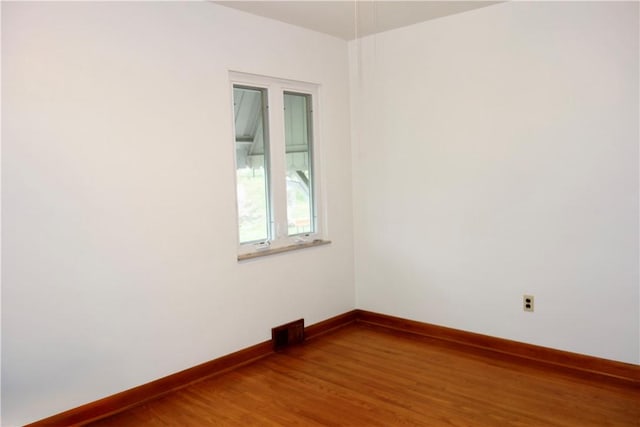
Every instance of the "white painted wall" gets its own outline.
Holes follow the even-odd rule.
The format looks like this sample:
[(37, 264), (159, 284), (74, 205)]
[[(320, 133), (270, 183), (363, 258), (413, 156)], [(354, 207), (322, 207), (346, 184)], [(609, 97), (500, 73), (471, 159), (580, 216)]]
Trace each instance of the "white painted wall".
[[(271, 327), (304, 316), (308, 325), (354, 308), (349, 96), (347, 42), (205, 2), (53, 3), (2, 2), (2, 203), (3, 207), (2, 334), (2, 426), (21, 425), (121, 391), (269, 339)], [(323, 179), (331, 245), (240, 263), (236, 261), (236, 230), (231, 98), (228, 70), (244, 71), (320, 84)]]
[[(357, 307), (412, 319), (625, 362), (640, 363), (638, 208), (639, 73), (638, 2), (509, 2), (388, 32), (351, 43), (354, 138), (353, 145)], [(536, 310), (534, 314), (522, 312), (522, 294), (535, 294)]]

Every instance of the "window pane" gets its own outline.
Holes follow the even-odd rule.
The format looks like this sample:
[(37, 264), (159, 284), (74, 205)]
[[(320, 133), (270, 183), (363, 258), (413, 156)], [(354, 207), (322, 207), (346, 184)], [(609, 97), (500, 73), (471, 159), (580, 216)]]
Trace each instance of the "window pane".
[(234, 86), (234, 109), (237, 183), (237, 195), (240, 243), (268, 240), (270, 236), (269, 229), (270, 220), (269, 215), (270, 210), (269, 206), (268, 185), (269, 174), (268, 169), (268, 138), (266, 116), (267, 95), (265, 89), (238, 86)]
[(286, 161), (287, 183), (287, 207), (288, 235), (293, 235), (314, 232), (315, 228), (314, 222), (312, 152), (311, 95), (285, 92), (284, 97)]

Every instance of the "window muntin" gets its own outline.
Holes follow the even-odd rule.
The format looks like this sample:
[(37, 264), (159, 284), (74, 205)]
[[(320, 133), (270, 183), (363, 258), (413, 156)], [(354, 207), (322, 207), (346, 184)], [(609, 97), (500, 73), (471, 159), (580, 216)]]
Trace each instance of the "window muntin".
[(284, 92), (284, 113), (286, 160), (287, 222), (289, 236), (311, 233), (315, 231), (314, 219), (314, 207), (312, 153), (312, 95), (299, 93)]
[(239, 237), (240, 243), (256, 242), (269, 240), (271, 236), (270, 227), (271, 222), (270, 215), (268, 143), (269, 139), (267, 113), (267, 91), (262, 88), (258, 88), (234, 85), (233, 90), (235, 136), (237, 200)]

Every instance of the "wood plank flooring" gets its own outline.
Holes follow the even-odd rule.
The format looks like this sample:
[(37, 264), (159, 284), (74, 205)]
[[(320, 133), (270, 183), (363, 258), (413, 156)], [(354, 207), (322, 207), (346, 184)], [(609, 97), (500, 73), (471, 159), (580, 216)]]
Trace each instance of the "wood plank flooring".
[(387, 331), (362, 324), (354, 324), (233, 371), (197, 383), (159, 399), (91, 424), (95, 427), (160, 426), (399, 426), (407, 425), (428, 426), (640, 426), (640, 388), (613, 383), (599, 382), (452, 344), (436, 340)]

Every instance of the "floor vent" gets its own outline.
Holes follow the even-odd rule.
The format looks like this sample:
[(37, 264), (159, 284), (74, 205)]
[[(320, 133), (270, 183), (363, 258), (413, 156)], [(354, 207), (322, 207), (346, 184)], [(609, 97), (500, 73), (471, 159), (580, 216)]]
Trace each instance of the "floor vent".
[(277, 351), (289, 346), (289, 345), (302, 343), (304, 340), (304, 319), (300, 319), (295, 321), (272, 328), (272, 338), (274, 351)]

